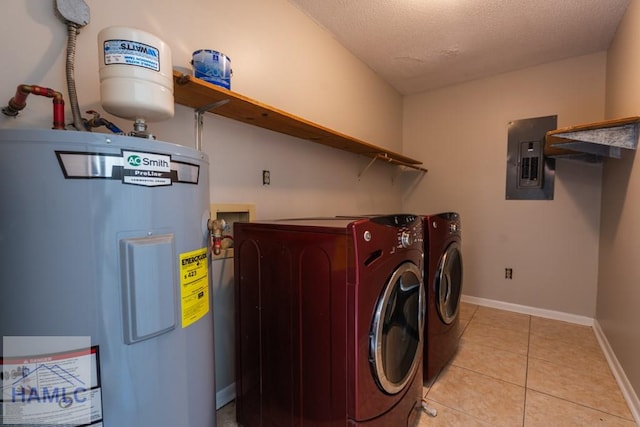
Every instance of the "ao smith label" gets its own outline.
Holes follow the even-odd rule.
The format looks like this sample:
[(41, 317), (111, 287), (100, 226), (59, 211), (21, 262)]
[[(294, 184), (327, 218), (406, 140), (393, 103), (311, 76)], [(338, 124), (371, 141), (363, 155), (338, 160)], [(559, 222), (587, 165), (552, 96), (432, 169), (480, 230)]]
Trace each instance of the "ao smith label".
[(171, 185), (171, 156), (153, 153), (122, 150), (123, 166), (124, 171), (123, 178), (123, 182), (136, 185), (155, 186)]
[(142, 152), (128, 151), (123, 150), (122, 153), (124, 161), (124, 169), (140, 169), (164, 172), (170, 172), (171, 160), (170, 156), (166, 155)]

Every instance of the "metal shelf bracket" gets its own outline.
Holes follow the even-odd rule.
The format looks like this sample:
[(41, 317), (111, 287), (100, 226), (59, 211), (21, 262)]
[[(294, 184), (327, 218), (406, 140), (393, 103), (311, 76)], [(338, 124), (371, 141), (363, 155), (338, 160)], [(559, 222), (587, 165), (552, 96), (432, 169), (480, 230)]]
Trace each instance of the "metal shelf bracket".
[(209, 104), (205, 105), (194, 110), (195, 116), (195, 123), (196, 147), (195, 147), (198, 151), (202, 151), (203, 131), (204, 124), (203, 123), (203, 119), (204, 113), (209, 111), (220, 107), (228, 103), (230, 101), (227, 99), (219, 101)]
[[(428, 170), (414, 164), (404, 162), (394, 159), (384, 154), (374, 156), (371, 160), (365, 167), (358, 175), (358, 179), (360, 179), (370, 167), (374, 164), (376, 160), (382, 160), (388, 163), (400, 166), (402, 170), (398, 174), (404, 170), (404, 168), (412, 169), (420, 172), (422, 177)], [(392, 182), (397, 178), (397, 174), (393, 179)]]

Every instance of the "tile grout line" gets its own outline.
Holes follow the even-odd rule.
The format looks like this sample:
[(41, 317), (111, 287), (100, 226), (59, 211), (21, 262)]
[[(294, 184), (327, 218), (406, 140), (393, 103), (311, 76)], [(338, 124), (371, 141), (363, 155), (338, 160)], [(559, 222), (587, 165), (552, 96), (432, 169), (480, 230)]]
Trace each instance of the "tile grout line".
[(527, 401), (528, 379), (528, 373), (530, 353), (531, 343), (532, 320), (532, 316), (529, 314), (528, 323), (528, 329), (527, 350), (525, 368), (524, 396), (523, 409), (522, 422), (522, 426), (524, 427), (526, 422)]
[(585, 409), (603, 414), (610, 417), (614, 417), (621, 420), (634, 422), (633, 419), (626, 418), (618, 414), (612, 413), (602, 409), (592, 407), (587, 404), (582, 403), (571, 400), (570, 399), (554, 395), (550, 393), (541, 390), (531, 389), (534, 392), (548, 397), (554, 399), (563, 401), (572, 405), (578, 406)]

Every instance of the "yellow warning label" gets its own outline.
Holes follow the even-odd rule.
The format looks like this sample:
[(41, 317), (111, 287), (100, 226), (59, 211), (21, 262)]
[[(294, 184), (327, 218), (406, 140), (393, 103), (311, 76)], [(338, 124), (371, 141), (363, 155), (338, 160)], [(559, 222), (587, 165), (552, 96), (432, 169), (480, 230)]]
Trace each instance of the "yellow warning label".
[(208, 268), (207, 247), (197, 250), (180, 254), (180, 274), (181, 296), (182, 320), (182, 327), (185, 328), (194, 323), (208, 313), (209, 309), (209, 291)]

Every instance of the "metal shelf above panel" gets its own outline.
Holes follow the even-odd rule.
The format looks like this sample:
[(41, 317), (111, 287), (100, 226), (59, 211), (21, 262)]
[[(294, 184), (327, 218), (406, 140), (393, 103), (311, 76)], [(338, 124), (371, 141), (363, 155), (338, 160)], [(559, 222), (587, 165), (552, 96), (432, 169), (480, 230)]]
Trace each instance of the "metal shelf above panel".
[(621, 158), (621, 149), (636, 149), (638, 144), (640, 117), (635, 116), (624, 118), (591, 123), (567, 127), (547, 132), (544, 151), (545, 156), (575, 158), (590, 161), (598, 161), (605, 157), (610, 158)]
[(201, 136), (202, 122), (202, 113), (209, 112), (248, 124), (307, 140), (312, 142), (375, 159), (382, 159), (386, 162), (417, 170), (424, 173), (426, 169), (420, 166), (422, 162), (403, 155), (348, 136), (259, 102), (237, 93), (209, 83), (178, 71), (173, 71), (175, 103), (193, 108), (196, 112), (197, 137)]

